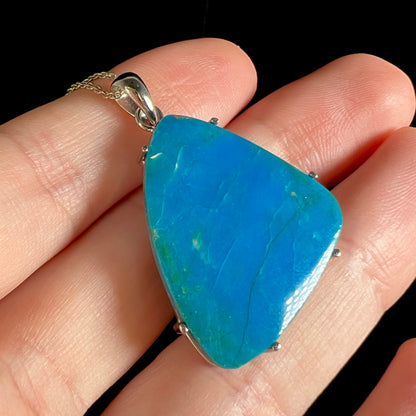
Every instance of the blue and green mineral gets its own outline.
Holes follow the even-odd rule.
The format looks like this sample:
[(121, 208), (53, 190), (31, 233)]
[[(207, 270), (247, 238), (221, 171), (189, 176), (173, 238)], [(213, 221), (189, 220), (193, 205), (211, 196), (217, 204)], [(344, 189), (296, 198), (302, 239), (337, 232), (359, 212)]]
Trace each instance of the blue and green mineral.
[(159, 123), (154, 132), (146, 158), (144, 188), (149, 234), (156, 261), (163, 281), (179, 320), (189, 328), (189, 336), (202, 354), (217, 365), (227, 368), (236, 368), (248, 362), (269, 348), (279, 337), (300, 309), (315, 286), (332, 254), (342, 226), (342, 217), (338, 203), (329, 191), (308, 175), (249, 141), (215, 125), (200, 120), (179, 116), (166, 116)]

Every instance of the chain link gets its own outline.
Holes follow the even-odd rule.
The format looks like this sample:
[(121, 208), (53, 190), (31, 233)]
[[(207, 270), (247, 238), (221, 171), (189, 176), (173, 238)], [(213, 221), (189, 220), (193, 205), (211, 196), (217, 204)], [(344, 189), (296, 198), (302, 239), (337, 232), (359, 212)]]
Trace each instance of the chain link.
[(77, 82), (71, 85), (68, 89), (66, 95), (67, 95), (79, 89), (85, 89), (93, 92), (100, 95), (104, 98), (109, 99), (117, 100), (122, 96), (123, 92), (115, 90), (106, 90), (101, 86), (95, 83), (96, 80), (103, 79), (110, 79), (114, 80), (117, 76), (115, 73), (103, 71), (104, 72), (99, 72), (89, 76), (81, 82)]

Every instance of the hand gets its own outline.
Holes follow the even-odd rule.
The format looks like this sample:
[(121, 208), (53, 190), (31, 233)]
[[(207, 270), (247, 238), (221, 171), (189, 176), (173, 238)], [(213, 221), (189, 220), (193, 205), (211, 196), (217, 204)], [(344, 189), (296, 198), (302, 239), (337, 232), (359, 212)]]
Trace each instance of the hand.
[[(410, 285), (415, 275), (414, 237), (416, 233), (416, 131), (408, 126), (413, 117), (415, 102), (412, 86), (406, 75), (392, 65), (371, 55), (353, 55), (338, 59), (306, 77), (280, 89), (233, 119), (251, 99), (257, 83), (253, 64), (239, 48), (225, 41), (204, 39), (170, 45), (145, 53), (113, 69), (117, 73), (135, 71), (144, 79), (156, 104), (166, 113), (183, 114), (207, 120), (214, 116), (228, 129), (259, 144), (304, 171), (317, 171), (321, 182), (332, 189), (343, 211), (344, 225), (338, 245), (343, 257), (332, 260), (308, 302), (280, 339), (283, 348), (278, 353), (264, 354), (239, 370), (226, 370), (207, 364), (183, 336), (171, 344), (151, 365), (133, 379), (105, 411), (104, 415), (302, 415), (358, 347), (383, 314)], [(150, 139), (114, 102), (106, 101), (88, 91), (78, 91), (2, 125), (0, 143), (0, 317), (0, 415), (80, 415), (146, 351), (174, 316), (153, 261), (146, 231), (141, 188), (142, 169), (137, 163), (140, 147)], [(412, 414), (416, 412), (416, 396), (410, 394), (416, 379), (416, 341), (410, 341), (402, 347), (380, 383), (358, 412), (358, 416)]]

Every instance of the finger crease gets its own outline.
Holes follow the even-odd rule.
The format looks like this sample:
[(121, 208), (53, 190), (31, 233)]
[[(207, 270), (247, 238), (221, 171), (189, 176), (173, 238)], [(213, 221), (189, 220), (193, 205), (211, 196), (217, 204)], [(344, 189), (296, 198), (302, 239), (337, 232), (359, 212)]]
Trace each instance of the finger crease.
[[(76, 220), (74, 216), (76, 201), (81, 199), (80, 197), (87, 192), (85, 183), (81, 175), (68, 160), (62, 157), (62, 150), (53, 145), (51, 140), (47, 140), (43, 137), (35, 142), (37, 145), (30, 148), (24, 145), (22, 141), (18, 139), (9, 138), (28, 163), (27, 163), (41, 187), (50, 197), (58, 212), (62, 213), (72, 225), (75, 229)], [(32, 141), (37, 140), (32, 136)]]

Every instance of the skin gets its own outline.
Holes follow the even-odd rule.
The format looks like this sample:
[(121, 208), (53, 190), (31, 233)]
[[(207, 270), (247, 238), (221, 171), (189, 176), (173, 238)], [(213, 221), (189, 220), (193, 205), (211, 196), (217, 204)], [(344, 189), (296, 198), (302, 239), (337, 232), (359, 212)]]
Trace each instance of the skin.
[[(136, 57), (115, 67), (115, 73), (134, 71), (144, 79), (156, 104), (166, 113), (183, 114), (207, 120), (214, 116), (228, 129), (259, 144), (304, 171), (318, 171), (321, 183), (332, 188), (344, 214), (344, 226), (338, 245), (344, 255), (331, 262), (306, 305), (279, 340), (284, 347), (277, 354), (265, 354), (238, 370), (224, 370), (205, 363), (184, 336), (168, 346), (147, 369), (136, 376), (108, 407), (104, 415), (302, 415), (352, 355), (384, 313), (403, 294), (415, 276), (414, 236), (416, 232), (416, 131), (409, 127), (415, 108), (414, 90), (408, 77), (396, 67), (380, 58), (362, 54), (343, 57), (275, 92), (234, 118), (249, 101), (256, 89), (256, 74), (250, 59), (236, 46), (223, 40), (201, 39), (165, 46)], [(150, 138), (113, 102), (105, 100), (87, 91), (77, 91), (4, 124), (0, 130), (0, 334), (0, 415), (80, 415), (146, 351), (174, 315), (155, 268), (146, 231), (141, 188), (142, 170), (136, 161), (141, 148)], [(356, 415), (410, 415), (416, 413), (416, 340), (402, 346), (386, 373)]]

